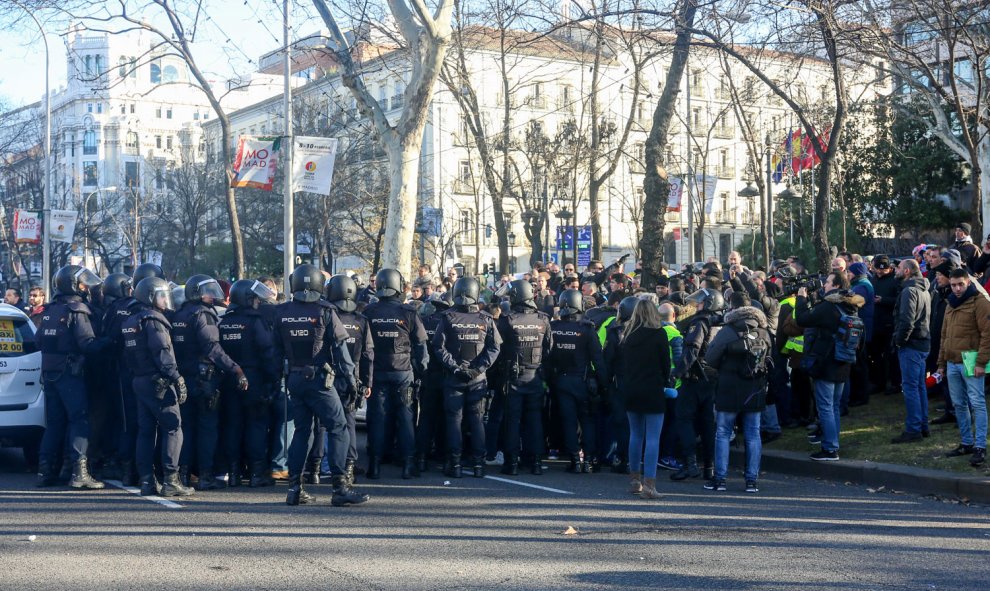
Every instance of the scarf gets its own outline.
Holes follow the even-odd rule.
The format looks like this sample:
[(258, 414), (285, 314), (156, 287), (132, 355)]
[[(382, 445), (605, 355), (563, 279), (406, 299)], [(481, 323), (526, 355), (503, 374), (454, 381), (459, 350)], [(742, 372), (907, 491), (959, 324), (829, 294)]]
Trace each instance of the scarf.
[(970, 284), (965, 292), (959, 298), (953, 293), (949, 294), (947, 299), (948, 303), (952, 308), (956, 308), (963, 304), (967, 300), (977, 294), (977, 288), (972, 284)]

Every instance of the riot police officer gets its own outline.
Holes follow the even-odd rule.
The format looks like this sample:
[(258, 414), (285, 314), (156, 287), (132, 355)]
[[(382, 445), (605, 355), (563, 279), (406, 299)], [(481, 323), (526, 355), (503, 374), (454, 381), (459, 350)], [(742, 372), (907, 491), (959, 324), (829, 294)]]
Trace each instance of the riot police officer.
[[(183, 437), (179, 406), (186, 400), (187, 390), (183, 377), (179, 374), (172, 348), (169, 323), (164, 314), (173, 308), (170, 287), (164, 279), (153, 275), (140, 280), (134, 291), (137, 307), (129, 307), (131, 314), (123, 323), (121, 329), (127, 373), (133, 377), (131, 388), (136, 397), (138, 432), (136, 444), (136, 455), (142, 495), (185, 496), (193, 494), (193, 490), (183, 485), (179, 480), (178, 466)], [(154, 476), (154, 454), (159, 433), (161, 433), (161, 460), (164, 478), (160, 490)]]
[(470, 460), (476, 477), (483, 477), (485, 473), (485, 433), (483, 420), (485, 399), (488, 394), (486, 372), (495, 362), (499, 353), (501, 340), (491, 315), (480, 310), (480, 284), (474, 277), (461, 277), (455, 283), (452, 290), (454, 306), (441, 317), (433, 342), (434, 350), (447, 372), (444, 387), (444, 406), (446, 418), (447, 450), (448, 456), (444, 474), (456, 478), (462, 477), (461, 453), (462, 449), (462, 420), (468, 424), (470, 431)]
[(367, 476), (371, 479), (380, 478), (381, 460), (391, 442), (386, 440), (386, 425), (394, 425), (403, 462), (402, 478), (407, 479), (418, 476), (415, 460), (415, 441), (413, 413), (414, 381), (425, 373), (427, 366), (426, 332), (416, 310), (403, 303), (403, 278), (396, 269), (383, 269), (376, 275), (375, 288), (379, 301), (368, 305), (363, 312), (369, 323), (375, 351), (373, 384), (367, 412), (369, 461)]
[(276, 351), (288, 362), (289, 372), (287, 382), (295, 428), (289, 450), (289, 474), (290, 486), (286, 500), (287, 505), (309, 504), (317, 500), (303, 489), (302, 473), (309, 451), (314, 419), (318, 418), (328, 431), (330, 446), (330, 463), (333, 487), (332, 505), (339, 506), (364, 503), (370, 498), (353, 490), (345, 473), (346, 456), (349, 438), (343, 406), (334, 385), (336, 375), (340, 375), (347, 388), (347, 395), (357, 391), (354, 366), (347, 348), (347, 334), (331, 305), (322, 299), (324, 280), (322, 272), (316, 266), (305, 264), (296, 268), (290, 278), (293, 299), (279, 307), (275, 320)]
[(715, 429), (714, 402), (717, 379), (717, 371), (705, 363), (705, 354), (721, 323), (720, 313), (724, 308), (724, 298), (718, 290), (705, 287), (694, 292), (686, 298), (687, 304), (696, 308), (696, 313), (689, 318), (683, 339), (683, 354), (675, 362), (672, 376), (683, 381), (675, 403), (677, 435), (683, 467), (669, 477), (673, 480), (702, 477), (696, 453), (696, 424), (700, 427), (705, 479), (711, 480), (714, 474)]
[(537, 309), (532, 286), (528, 281), (516, 280), (511, 282), (508, 292), (511, 311), (499, 317), (498, 327), (503, 343), (499, 358), (499, 368), (506, 385), (504, 390), (505, 402), (504, 444), (505, 460), (501, 473), (511, 475), (518, 475), (520, 440), (522, 435), (522, 451), (534, 475), (543, 474), (542, 461), (544, 440), (542, 424), (542, 412), (544, 401), (544, 380), (541, 368), (542, 361), (549, 357), (552, 345), (550, 317)]
[(347, 346), (356, 370), (357, 390), (348, 393), (346, 380), (341, 376), (336, 378), (335, 387), (338, 392), (344, 392), (349, 395), (342, 401), (346, 417), (349, 439), (345, 469), (348, 479), (353, 485), (357, 458), (357, 442), (355, 413), (364, 403), (365, 399), (371, 396), (373, 379), (374, 345), (367, 317), (357, 311), (357, 287), (354, 281), (346, 275), (334, 275), (327, 284), (327, 299), (336, 310), (341, 323), (348, 335)]
[(228, 486), (235, 487), (241, 485), (242, 441), (250, 472), (250, 487), (274, 486), (266, 460), (269, 409), (274, 393), (274, 385), (280, 378), (281, 368), (275, 351), (273, 331), (259, 309), (260, 302), (274, 297), (272, 290), (256, 280), (238, 280), (231, 286), (229, 307), (218, 325), (221, 347), (243, 371), (249, 385), (243, 392), (238, 387), (238, 380), (228, 374), (220, 384), (223, 398), (224, 428), (223, 432), (225, 455), (229, 464)]
[[(564, 452), (570, 455), (570, 463), (566, 471), (573, 473), (587, 473), (598, 470), (598, 459), (593, 455), (597, 449), (597, 410), (600, 403), (600, 394), (605, 389), (604, 376), (604, 364), (601, 345), (593, 323), (582, 318), (584, 300), (580, 291), (566, 290), (558, 297), (560, 319), (551, 323), (553, 346), (549, 359), (548, 367), (558, 399), (563, 432)], [(582, 461), (578, 439), (579, 426), (586, 456)]]
[(442, 316), (451, 306), (450, 294), (446, 292), (442, 294), (434, 292), (419, 311), (428, 341), (429, 361), (427, 370), (422, 379), (418, 394), (419, 411), (416, 435), (417, 469), (422, 472), (428, 469), (428, 460), (436, 444), (439, 452), (444, 446), (442, 436), (438, 437), (438, 425), (444, 425), (443, 410), (444, 368), (432, 346), (433, 339)]
[(194, 275), (185, 282), (186, 301), (172, 317), (172, 337), (179, 370), (189, 389), (189, 400), (181, 406), (183, 422), (186, 426), (180, 463), (184, 483), (193, 462), (198, 466), (199, 490), (212, 490), (224, 486), (215, 479), (214, 460), (219, 434), (219, 385), (222, 377), (217, 371), (236, 376), (237, 386), (242, 392), (248, 390), (249, 382), (240, 366), (231, 359), (221, 347), (218, 327), (219, 319), (213, 303), (223, 301), (225, 296), (218, 282), (207, 275)]
[(71, 461), (73, 466), (70, 486), (74, 488), (100, 489), (105, 486), (88, 473), (87, 458), (90, 430), (87, 392), (83, 369), (85, 356), (98, 353), (105, 348), (105, 341), (96, 338), (91, 323), (91, 310), (83, 300), (88, 290), (103, 283), (94, 273), (78, 265), (69, 265), (58, 269), (53, 279), (55, 294), (53, 301), (45, 307), (36, 340), (42, 355), (41, 365), (43, 390), (45, 399), (46, 428), (41, 442), (38, 481), (39, 486), (55, 485), (57, 475), (56, 464), (68, 435)]

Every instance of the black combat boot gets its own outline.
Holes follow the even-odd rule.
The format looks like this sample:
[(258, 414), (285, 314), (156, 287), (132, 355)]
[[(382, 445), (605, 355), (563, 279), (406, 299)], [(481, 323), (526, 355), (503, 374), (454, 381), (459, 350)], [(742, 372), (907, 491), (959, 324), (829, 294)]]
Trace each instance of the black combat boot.
[(86, 457), (81, 456), (74, 464), (71, 480), (69, 484), (72, 488), (81, 489), (102, 489), (105, 487), (104, 483), (95, 479), (89, 474)]
[(263, 462), (252, 462), (251, 467), (251, 478), (248, 486), (252, 488), (274, 486), (275, 482), (271, 475), (270, 471), (266, 467), (266, 462), (262, 461)]
[(597, 473), (601, 471), (601, 466), (600, 462), (598, 458), (593, 455), (590, 460), (586, 464), (588, 468), (588, 472)]
[(156, 496), (160, 494), (160, 489), (154, 474), (150, 474), (140, 477), (140, 496)]
[(123, 464), (112, 457), (105, 460), (101, 468), (100, 473), (101, 477), (106, 480), (118, 480), (123, 481)]
[(292, 506), (303, 504), (312, 504), (316, 502), (316, 498), (305, 491), (299, 474), (290, 474), (289, 479), (290, 487), (287, 493), (286, 504)]
[(702, 475), (702, 471), (698, 466), (696, 456), (691, 455), (686, 457), (681, 467), (682, 468), (670, 475), (670, 480), (680, 481), (689, 478), (698, 478)]
[(227, 487), (238, 487), (242, 485), (241, 462), (234, 462), (229, 466)]
[(363, 504), (370, 499), (369, 495), (357, 492), (352, 489), (345, 475), (335, 475), (332, 477), (333, 493), (331, 503), (334, 506), (343, 506)]
[(349, 483), (352, 487), (356, 482), (356, 464), (355, 460), (346, 460), (345, 469), (345, 474), (347, 477)]
[(39, 487), (49, 487), (54, 486), (59, 482), (54, 467), (50, 462), (43, 460), (39, 462), (36, 486)]
[(428, 467), (428, 461), (426, 455), (422, 454), (417, 454), (416, 459), (416, 466), (419, 473), (421, 474), (427, 471)]
[(477, 458), (473, 458), (472, 462), (473, 466), (473, 476), (476, 478), (483, 478), (485, 475), (485, 467), (484, 456)]
[(58, 482), (61, 484), (67, 484), (70, 482), (72, 474), (72, 465), (64, 458), (63, 458), (58, 475)]
[(182, 484), (178, 472), (166, 472), (164, 476), (164, 481), (161, 487), (160, 496), (165, 497), (188, 496), (193, 495), (195, 491), (192, 487), (189, 487)]
[(514, 476), (519, 474), (519, 461), (518, 456), (506, 455), (505, 460), (500, 471), (502, 474)]
[(121, 482), (126, 486), (135, 486), (139, 484), (139, 481), (136, 464), (133, 460), (122, 463), (121, 468)]
[(420, 474), (417, 467), (415, 458), (410, 456), (405, 459), (403, 469), (401, 475), (402, 479), (407, 479), (418, 478)]
[(200, 473), (199, 481), (197, 489), (201, 491), (217, 490), (223, 488), (223, 485), (215, 477), (212, 471), (204, 471)]
[(613, 460), (611, 467), (611, 473), (624, 474), (629, 474), (629, 469), (628, 462), (625, 458), (617, 457)]
[(572, 454), (569, 464), (565, 471), (569, 473), (579, 474), (583, 472), (583, 463), (580, 458), (580, 454)]
[(454, 478), (462, 478), (462, 468), (459, 455), (450, 454), (448, 457), (444, 470), (444, 475)]
[(543, 475), (544, 471), (544, 466), (541, 459), (535, 458), (530, 468), (530, 470), (532, 475)]
[(372, 456), (369, 459), (367, 474), (367, 478), (373, 480), (377, 480), (381, 478), (381, 458)]

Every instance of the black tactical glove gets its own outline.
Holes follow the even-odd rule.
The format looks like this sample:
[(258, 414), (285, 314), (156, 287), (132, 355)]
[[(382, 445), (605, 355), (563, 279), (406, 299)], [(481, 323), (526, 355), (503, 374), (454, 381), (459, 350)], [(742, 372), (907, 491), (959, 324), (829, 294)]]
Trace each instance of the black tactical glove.
[(181, 404), (185, 403), (188, 397), (188, 391), (183, 377), (179, 376), (178, 380), (175, 382), (174, 387), (176, 395), (177, 400), (177, 404), (181, 405)]

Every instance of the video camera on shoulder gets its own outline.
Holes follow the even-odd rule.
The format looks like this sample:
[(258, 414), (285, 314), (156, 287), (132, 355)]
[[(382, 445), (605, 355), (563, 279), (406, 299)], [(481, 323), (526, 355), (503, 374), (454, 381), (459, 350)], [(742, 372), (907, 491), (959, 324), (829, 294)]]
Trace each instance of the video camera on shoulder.
[(817, 275), (803, 273), (801, 274), (781, 277), (782, 280), (781, 285), (784, 297), (788, 297), (797, 293), (802, 288), (806, 288), (809, 294), (814, 294), (824, 287), (821, 278)]

